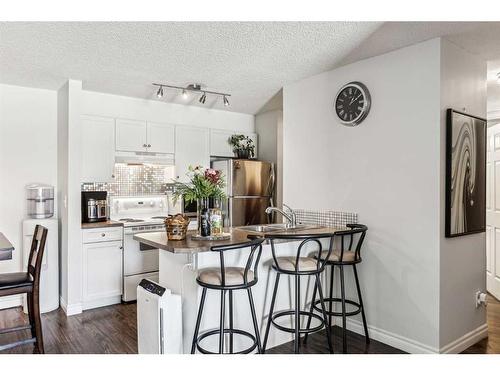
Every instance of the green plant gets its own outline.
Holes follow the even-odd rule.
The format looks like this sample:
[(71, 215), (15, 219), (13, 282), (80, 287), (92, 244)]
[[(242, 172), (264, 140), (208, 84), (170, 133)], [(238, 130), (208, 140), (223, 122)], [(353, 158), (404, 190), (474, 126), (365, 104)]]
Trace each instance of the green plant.
[(228, 143), (232, 146), (233, 150), (234, 153), (238, 153), (240, 151), (246, 151), (249, 153), (250, 157), (254, 157), (255, 151), (255, 146), (252, 139), (248, 136), (241, 134), (236, 134), (232, 136), (228, 139)]
[(224, 199), (226, 196), (224, 192), (225, 182), (221, 171), (212, 169), (211, 168), (205, 169), (201, 166), (189, 166), (188, 171), (186, 174), (189, 178), (189, 183), (184, 183), (177, 180), (174, 181), (174, 194), (173, 192), (174, 204), (178, 201), (179, 198), (183, 197), (186, 202), (190, 203), (199, 199), (212, 198)]

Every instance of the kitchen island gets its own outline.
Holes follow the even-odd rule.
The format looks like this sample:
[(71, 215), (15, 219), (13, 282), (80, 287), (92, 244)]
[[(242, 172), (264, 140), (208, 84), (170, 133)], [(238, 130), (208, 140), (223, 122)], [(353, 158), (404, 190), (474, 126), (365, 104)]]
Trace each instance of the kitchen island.
[[(202, 289), (196, 282), (197, 273), (203, 268), (220, 266), (219, 253), (210, 251), (211, 246), (226, 245), (248, 241), (248, 235), (266, 236), (266, 234), (235, 228), (226, 228), (225, 232), (231, 233), (231, 239), (222, 241), (197, 241), (190, 238), (193, 233), (189, 231), (187, 240), (175, 241), (168, 241), (165, 232), (142, 233), (134, 235), (134, 239), (147, 245), (159, 248), (159, 284), (182, 296), (182, 324), (184, 353), (189, 353)], [(266, 240), (263, 244), (262, 254), (258, 269), (258, 283), (252, 288), (258, 323), (263, 340), (276, 274), (271, 268), (273, 261), (271, 247)], [(254, 332), (246, 292), (243, 290), (234, 292), (234, 327), (250, 332)], [(200, 328), (200, 332), (218, 327), (220, 307), (220, 291), (208, 290)], [(294, 282), (290, 277), (283, 276), (280, 281), (279, 290), (276, 301), (275, 311), (293, 308), (292, 301)], [(334, 228), (310, 226), (300, 229), (281, 231), (273, 231), (272, 234), (318, 234), (333, 233), (347, 228)], [(226, 251), (224, 259), (227, 265), (244, 267), (250, 249)], [(293, 340), (292, 334), (271, 328), (267, 349)], [(275, 245), (278, 256), (296, 256), (298, 241), (281, 241)], [(314, 279), (303, 277), (301, 284), (301, 309), (306, 309), (305, 301), (310, 301)], [(218, 338), (214, 336), (204, 341), (203, 345), (207, 350), (218, 351)], [(249, 339), (235, 336), (235, 351), (241, 350), (249, 346)], [(282, 317), (281, 324), (292, 325), (291, 318)], [(311, 248), (305, 248), (303, 255), (316, 249), (311, 244)]]

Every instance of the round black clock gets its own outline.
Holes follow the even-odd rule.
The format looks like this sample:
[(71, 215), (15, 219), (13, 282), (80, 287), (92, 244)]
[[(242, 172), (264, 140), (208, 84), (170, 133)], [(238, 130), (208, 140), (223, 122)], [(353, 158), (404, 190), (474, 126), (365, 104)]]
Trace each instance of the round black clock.
[(370, 109), (371, 101), (370, 94), (366, 86), (359, 82), (350, 82), (343, 86), (336, 95), (334, 106), (335, 106), (335, 111), (341, 123), (347, 126), (355, 126), (360, 124), (366, 117)]

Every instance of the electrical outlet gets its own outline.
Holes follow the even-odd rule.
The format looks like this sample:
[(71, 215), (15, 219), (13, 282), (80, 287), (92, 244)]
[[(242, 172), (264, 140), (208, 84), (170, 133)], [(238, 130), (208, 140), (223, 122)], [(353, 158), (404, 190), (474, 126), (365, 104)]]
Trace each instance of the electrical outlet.
[(482, 305), (486, 306), (487, 304), (487, 294), (483, 292), (479, 291), (478, 290), (475, 294), (475, 298), (476, 308), (478, 308)]

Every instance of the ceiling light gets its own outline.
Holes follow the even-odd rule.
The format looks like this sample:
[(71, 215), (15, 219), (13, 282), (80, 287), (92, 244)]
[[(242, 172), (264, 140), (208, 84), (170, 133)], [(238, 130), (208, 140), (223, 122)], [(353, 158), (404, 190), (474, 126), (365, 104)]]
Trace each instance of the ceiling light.
[(224, 94), (223, 99), (224, 106), (229, 106), (229, 102), (226, 96)]
[(497, 75), (497, 82), (500, 83), (500, 72), (498, 72)]
[(188, 94), (186, 90), (184, 88), (182, 91), (182, 96), (185, 100), (186, 99), (188, 98)]
[(161, 99), (162, 98), (164, 94), (163, 90), (163, 86), (160, 86), (157, 92), (157, 97)]
[(203, 104), (205, 103), (206, 99), (206, 95), (205, 91), (201, 97), (200, 96), (199, 102)]

